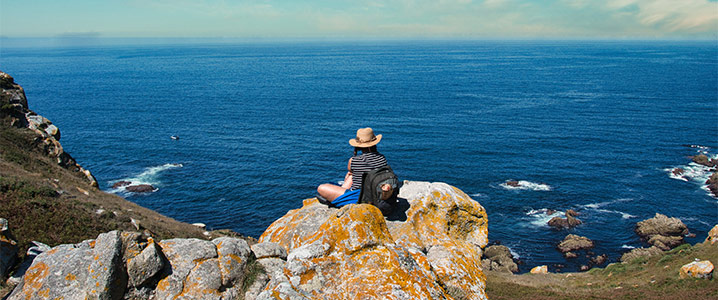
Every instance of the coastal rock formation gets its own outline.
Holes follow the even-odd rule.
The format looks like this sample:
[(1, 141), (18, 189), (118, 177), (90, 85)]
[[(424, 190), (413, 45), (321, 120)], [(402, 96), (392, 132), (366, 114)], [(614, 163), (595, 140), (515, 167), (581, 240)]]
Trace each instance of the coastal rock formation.
[(626, 263), (639, 258), (644, 257), (649, 257), (663, 254), (663, 250), (662, 250), (655, 246), (648, 248), (635, 248), (628, 252), (623, 254), (620, 259), (621, 262)]
[(113, 189), (117, 189), (117, 188), (129, 186), (132, 183), (129, 181), (117, 181), (119, 182), (115, 182), (112, 186)]
[(700, 154), (692, 157), (692, 161), (696, 163), (697, 164), (705, 166), (710, 168), (714, 167), (718, 164), (718, 160), (709, 158), (704, 154)]
[(540, 265), (542, 266), (537, 266), (531, 269), (530, 272), (532, 274), (547, 274), (548, 272), (548, 267), (545, 265)]
[(677, 218), (670, 218), (657, 212), (654, 218), (653, 218), (638, 222), (635, 230), (637, 234), (651, 245), (655, 246), (664, 251), (669, 250), (683, 243), (683, 239), (689, 232), (685, 224)]
[(268, 269), (269, 282), (259, 298), (273, 294), (299, 298), (343, 299), (348, 295), (363, 299), (485, 299), (485, 277), (481, 268), (481, 248), (487, 244), (487, 218), (483, 207), (459, 190), (444, 183), (412, 182), (406, 181), (398, 197), (407, 201), (410, 206), (406, 212), (406, 221), (386, 221), (376, 207), (364, 204), (344, 206), (340, 209), (328, 208), (314, 199), (306, 199), (302, 208), (291, 211), (271, 225), (260, 238), (260, 242), (273, 242), (287, 249), (286, 262), (280, 258), (268, 258), (273, 261), (258, 260)]
[(487, 270), (494, 270), (502, 272), (507, 272), (514, 273), (518, 272), (518, 266), (514, 260), (509, 248), (505, 246), (501, 245), (493, 245), (485, 248), (482, 263), (483, 268)]
[[(568, 234), (562, 242), (558, 244), (557, 248), (564, 254), (571, 253), (575, 251), (589, 249), (594, 247), (594, 243), (588, 238), (572, 234)], [(569, 254), (567, 257), (572, 255)]]
[(705, 183), (707, 186), (708, 190), (712, 193), (714, 197), (718, 197), (718, 172), (714, 172), (710, 177)]
[(173, 298), (200, 299), (240, 299), (244, 296), (243, 291), (246, 274), (251, 274), (246, 268), (252, 258), (250, 247), (246, 241), (238, 238), (221, 237), (211, 241), (196, 239), (173, 239), (156, 242), (151, 238), (144, 238), (141, 233), (111, 231), (100, 235), (94, 240), (89, 240), (73, 245), (68, 244), (56, 246), (36, 256), (16, 287), (7, 299), (138, 299), (169, 299)]
[[(94, 240), (42, 249), (36, 249), (17, 285), (7, 299), (36, 299), (45, 298), (84, 299), (280, 299), (344, 299), (349, 296), (365, 299), (485, 299), (485, 276), (481, 268), (482, 247), (487, 243), (487, 219), (483, 207), (458, 189), (442, 183), (406, 182), (399, 197), (410, 205), (403, 220), (387, 221), (376, 207), (369, 205), (349, 205), (340, 209), (330, 208), (318, 203), (317, 199), (306, 199), (302, 208), (291, 211), (271, 225), (252, 248), (244, 239), (221, 237), (210, 241), (193, 238), (164, 240), (157, 242), (146, 233), (113, 231), (101, 234)], [(508, 249), (488, 248), (494, 257)]]
[(146, 184), (140, 184), (138, 185), (134, 185), (126, 186), (125, 189), (126, 191), (136, 193), (145, 193), (152, 192), (156, 189), (152, 185)]
[(572, 228), (581, 224), (582, 224), (582, 221), (575, 217), (579, 214), (575, 210), (570, 209), (565, 212), (566, 218), (554, 217), (548, 221), (548, 225), (557, 229), (567, 229)]
[(119, 262), (121, 262), (121, 241), (119, 232), (114, 231), (102, 234), (94, 241), (86, 241), (76, 245), (61, 245), (41, 254), (36, 257), (20, 283), (13, 291), (8, 299), (34, 299), (47, 298), (54, 299), (71, 297), (76, 298), (116, 299), (122, 296), (126, 279), (122, 277), (122, 272)]
[(59, 141), (61, 136), (59, 129), (47, 119), (37, 114), (28, 108), (27, 100), (23, 88), (15, 83), (13, 78), (0, 70), (0, 119), (8, 118), (10, 126), (30, 128), (36, 135), (34, 145), (46, 155), (53, 158), (59, 165), (69, 170), (73, 171), (87, 179), (93, 187), (98, 187), (97, 181), (91, 173), (83, 168), (76, 162), (74, 158), (64, 151), (62, 146)]
[(711, 262), (707, 260), (701, 261), (697, 259), (695, 261), (690, 263), (682, 266), (679, 272), (680, 278), (687, 278), (689, 277), (705, 279), (711, 279), (714, 268), (714, 266)]

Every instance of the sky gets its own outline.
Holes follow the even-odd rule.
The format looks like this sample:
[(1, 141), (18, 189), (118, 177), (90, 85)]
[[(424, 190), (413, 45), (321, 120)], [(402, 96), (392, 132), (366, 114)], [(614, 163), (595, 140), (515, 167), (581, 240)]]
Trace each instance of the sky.
[(92, 1), (66, 0), (0, 0), (0, 37), (93, 37), (244, 38), (376, 38), (523, 39), (701, 39), (718, 40), (718, 0), (412, 0), (316, 0), (300, 1), (278, 0), (96, 0)]

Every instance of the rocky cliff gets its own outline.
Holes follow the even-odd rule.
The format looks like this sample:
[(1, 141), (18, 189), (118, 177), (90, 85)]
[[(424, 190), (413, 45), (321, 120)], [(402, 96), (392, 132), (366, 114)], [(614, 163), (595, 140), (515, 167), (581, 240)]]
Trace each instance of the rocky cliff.
[(378, 209), (370, 205), (349, 205), (340, 209), (325, 207), (314, 198), (305, 200), (303, 207), (289, 212), (270, 226), (261, 237), (259, 243), (250, 246), (244, 239), (224, 237), (211, 240), (191, 239), (170, 239), (157, 242), (141, 233), (111, 231), (77, 244), (66, 244), (47, 249), (24, 264), (29, 266), (8, 299), (39, 299), (50, 298), (79, 299), (312, 299), (474, 299), (486, 299), (485, 288), (486, 279), (481, 267), (482, 248), (487, 244), (487, 218), (483, 207), (460, 190), (443, 183), (405, 182), (400, 195), (407, 208), (396, 221), (386, 220)]
[(60, 131), (52, 122), (38, 114), (28, 108), (28, 102), (23, 88), (14, 82), (14, 78), (0, 70), (0, 118), (11, 127), (28, 128), (37, 134), (32, 144), (50, 158), (55, 160), (57, 164), (86, 178), (92, 187), (98, 187), (97, 181), (90, 171), (84, 169), (65, 151), (59, 141), (61, 136)]

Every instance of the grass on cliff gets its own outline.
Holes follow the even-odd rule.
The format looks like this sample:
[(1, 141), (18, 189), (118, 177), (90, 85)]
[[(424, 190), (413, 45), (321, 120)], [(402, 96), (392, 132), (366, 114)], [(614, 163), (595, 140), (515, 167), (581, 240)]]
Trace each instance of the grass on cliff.
[(11, 232), (21, 246), (20, 255), (24, 254), (27, 244), (31, 241), (37, 241), (51, 245), (79, 242), (83, 240), (96, 238), (100, 233), (115, 230), (138, 231), (130, 220), (134, 219), (140, 226), (140, 230), (148, 230), (158, 239), (178, 237), (193, 237), (204, 238), (203, 231), (189, 224), (182, 223), (128, 201), (118, 196), (106, 193), (92, 187), (81, 172), (66, 169), (58, 165), (55, 159), (45, 155), (37, 135), (29, 129), (10, 127), (4, 119), (0, 124), (0, 217), (8, 220)]
[(679, 270), (682, 266), (697, 259), (708, 260), (714, 264), (718, 263), (718, 245), (713, 245), (700, 243), (693, 246), (685, 244), (658, 256), (637, 259), (627, 263), (615, 263), (603, 268), (594, 268), (587, 272), (577, 273), (525, 274), (518, 275), (508, 274), (491, 271), (487, 272), (487, 294), (491, 300), (502, 299), (718, 299), (718, 279), (709, 280), (688, 278), (680, 279)]

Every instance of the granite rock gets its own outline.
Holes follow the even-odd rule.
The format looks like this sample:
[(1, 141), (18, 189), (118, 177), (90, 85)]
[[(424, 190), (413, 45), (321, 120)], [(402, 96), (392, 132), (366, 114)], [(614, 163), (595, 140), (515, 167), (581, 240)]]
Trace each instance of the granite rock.
[(449, 299), (454, 298), (485, 299), (485, 277), (481, 268), (482, 247), (487, 245), (487, 220), (483, 207), (459, 190), (443, 183), (413, 182), (406, 181), (398, 197), (409, 204), (404, 220), (386, 221), (377, 207), (365, 204), (350, 205), (337, 209), (320, 205), (316, 199), (306, 199), (302, 208), (291, 211), (271, 225), (260, 238), (260, 243), (273, 242), (285, 248), (288, 253), (285, 266), (280, 258), (267, 258), (259, 260), (267, 270), (270, 280), (260, 298), (269, 294), (282, 295), (294, 299), (314, 298), (331, 299), (343, 299), (348, 295), (363, 299)]

